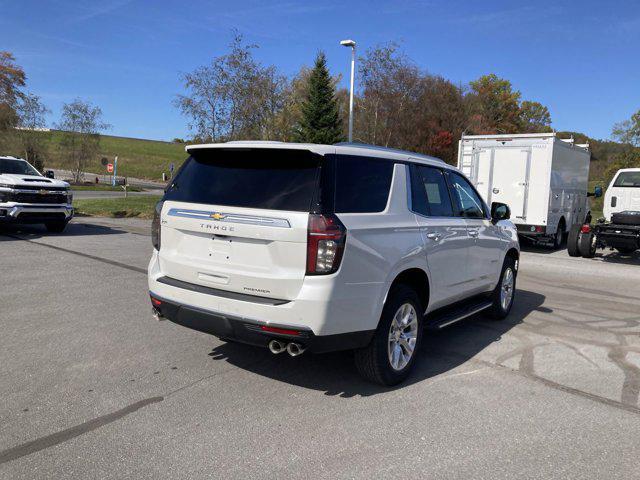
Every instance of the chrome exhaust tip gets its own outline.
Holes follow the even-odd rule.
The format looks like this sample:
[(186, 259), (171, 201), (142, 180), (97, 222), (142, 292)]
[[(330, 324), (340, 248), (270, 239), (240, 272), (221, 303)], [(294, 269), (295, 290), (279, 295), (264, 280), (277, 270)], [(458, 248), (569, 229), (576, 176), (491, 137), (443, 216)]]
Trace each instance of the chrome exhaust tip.
[(286, 344), (278, 340), (274, 339), (269, 342), (268, 347), (270, 351), (274, 354), (278, 354), (283, 352), (288, 349), (287, 348)]
[(297, 343), (292, 342), (287, 345), (286, 349), (289, 354), (289, 355), (293, 357), (298, 356), (304, 353), (306, 349), (307, 348), (302, 345)]

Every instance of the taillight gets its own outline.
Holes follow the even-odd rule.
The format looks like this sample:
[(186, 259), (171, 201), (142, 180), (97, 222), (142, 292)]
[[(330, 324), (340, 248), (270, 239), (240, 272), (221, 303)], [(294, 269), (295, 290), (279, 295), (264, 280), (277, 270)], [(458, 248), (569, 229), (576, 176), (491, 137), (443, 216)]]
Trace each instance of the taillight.
[(345, 246), (346, 234), (346, 228), (335, 215), (330, 215), (310, 214), (308, 223), (307, 244), (307, 265), (306, 274), (313, 275), (330, 274), (335, 272), (339, 268)]
[(163, 201), (159, 201), (156, 205), (154, 210), (154, 214), (151, 231), (152, 243), (155, 249), (159, 251), (161, 244), (161, 228), (160, 221)]

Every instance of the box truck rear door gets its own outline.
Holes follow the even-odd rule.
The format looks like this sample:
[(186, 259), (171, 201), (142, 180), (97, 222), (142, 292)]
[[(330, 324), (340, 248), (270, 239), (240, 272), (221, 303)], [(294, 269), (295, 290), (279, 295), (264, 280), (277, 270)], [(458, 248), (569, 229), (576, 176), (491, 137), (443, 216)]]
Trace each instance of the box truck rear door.
[(505, 148), (495, 149), (494, 154), (493, 183), (491, 201), (506, 203), (510, 208), (514, 219), (526, 220), (530, 151), (529, 149), (515, 148)]

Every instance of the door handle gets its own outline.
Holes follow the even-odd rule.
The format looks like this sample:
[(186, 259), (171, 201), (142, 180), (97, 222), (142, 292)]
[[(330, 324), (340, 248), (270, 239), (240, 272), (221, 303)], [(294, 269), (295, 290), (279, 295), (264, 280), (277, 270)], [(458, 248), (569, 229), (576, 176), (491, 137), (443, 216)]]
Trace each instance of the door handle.
[(427, 238), (437, 242), (440, 240), (440, 235), (436, 233), (430, 232), (432, 233), (427, 233), (426, 236)]
[(478, 237), (479, 233), (479, 231), (477, 230), (469, 230), (468, 233), (471, 237)]

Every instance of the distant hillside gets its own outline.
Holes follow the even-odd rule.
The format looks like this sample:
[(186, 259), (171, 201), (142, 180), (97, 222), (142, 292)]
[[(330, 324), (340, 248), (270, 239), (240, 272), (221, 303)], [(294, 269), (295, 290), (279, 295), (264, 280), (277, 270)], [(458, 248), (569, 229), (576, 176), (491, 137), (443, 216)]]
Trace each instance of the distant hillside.
[(640, 148), (633, 147), (629, 145), (607, 140), (599, 140), (591, 138), (582, 133), (576, 132), (568, 132), (557, 132), (561, 138), (570, 138), (572, 135), (576, 143), (589, 143), (591, 152), (591, 158), (590, 177), (594, 180), (611, 180), (604, 178), (607, 167), (613, 156), (618, 155), (627, 151), (634, 150), (640, 155)]
[[(87, 171), (94, 173), (106, 173), (106, 168), (101, 165), (101, 158), (106, 157), (112, 162), (115, 155), (118, 155), (118, 175), (155, 180), (160, 180), (163, 172), (169, 172), (169, 164), (173, 162), (177, 169), (187, 157), (184, 148), (184, 144), (105, 135), (101, 135), (100, 146), (100, 151), (87, 167)], [(47, 150), (46, 168), (68, 168), (64, 161), (64, 151), (59, 144), (63, 134), (59, 131), (53, 130), (49, 132), (37, 132), (44, 137)]]
[[(119, 157), (118, 166), (118, 175), (155, 180), (160, 180), (163, 172), (169, 172), (169, 164), (174, 162), (176, 170), (187, 157), (183, 144), (168, 142), (102, 135), (100, 145), (100, 151), (87, 167), (87, 171), (94, 173), (106, 173), (106, 168), (101, 165), (101, 159), (106, 156), (111, 162), (116, 153)], [(563, 138), (573, 137), (576, 143), (589, 143), (592, 152), (591, 179), (606, 182), (611, 179), (605, 179), (605, 171), (613, 156), (634, 149), (640, 156), (640, 149), (612, 141), (592, 139), (582, 133), (565, 131), (558, 134)], [(47, 150), (46, 168), (68, 168), (64, 161), (64, 152), (60, 145), (63, 132), (52, 130), (45, 132), (38, 132), (44, 139)], [(1, 152), (21, 156), (21, 151)]]

